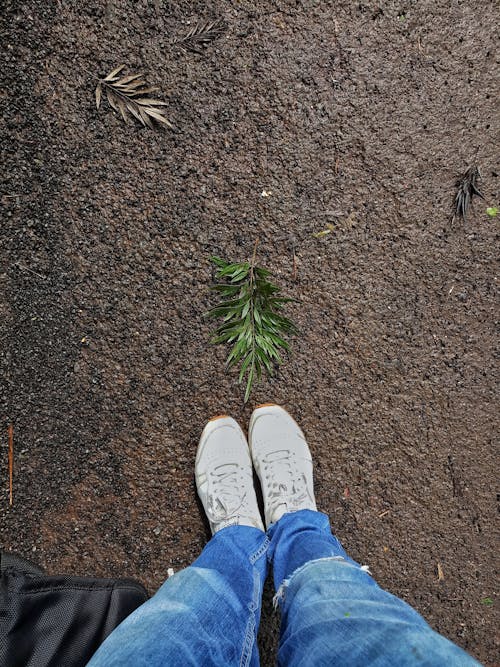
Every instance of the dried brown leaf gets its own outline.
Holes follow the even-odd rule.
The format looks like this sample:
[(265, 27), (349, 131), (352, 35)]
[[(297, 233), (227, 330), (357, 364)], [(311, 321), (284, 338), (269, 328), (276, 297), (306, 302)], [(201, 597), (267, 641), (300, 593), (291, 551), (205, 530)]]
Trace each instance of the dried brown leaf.
[(117, 88), (131, 92), (135, 91), (139, 89), (143, 86), (144, 86), (146, 82), (142, 79), (138, 79), (138, 80), (131, 82), (128, 84), (121, 84), (120, 80), (116, 84)]
[(142, 73), (138, 73), (140, 74), (129, 75), (125, 77), (120, 80), (120, 85), (123, 85), (135, 80), (138, 79), (143, 76)]
[(151, 98), (135, 98), (135, 102), (142, 105), (155, 106), (168, 106), (168, 103), (158, 100)]
[(223, 19), (218, 19), (214, 21), (201, 21), (191, 28), (184, 37), (176, 41), (184, 50), (202, 54), (201, 48), (205, 47), (211, 42), (222, 35), (226, 29), (226, 25)]
[(477, 196), (484, 199), (484, 197), (478, 188), (478, 181), (481, 176), (479, 168), (473, 164), (466, 171), (456, 182), (457, 191), (452, 206), (452, 214), (451, 218), (452, 222), (459, 216), (466, 222), (466, 217), (472, 202), (473, 197)]
[(99, 109), (102, 97), (102, 85), (99, 83), (96, 88), (95, 93), (96, 104), (96, 108)]
[(144, 109), (142, 107), (138, 107), (139, 111), (145, 125), (152, 129), (154, 127), (151, 119)]
[(129, 111), (136, 119), (140, 121), (140, 123), (144, 126), (145, 124), (143, 120), (139, 110), (136, 105), (131, 103), (127, 103), (127, 107)]
[(146, 96), (159, 88), (147, 86), (141, 74), (128, 75), (121, 78), (117, 76), (124, 66), (114, 69), (106, 78), (100, 80), (96, 89), (96, 107), (100, 107), (103, 91), (105, 91), (108, 102), (113, 109), (120, 114), (124, 122), (128, 123), (131, 115), (143, 125), (153, 129), (155, 122), (173, 128), (172, 123), (166, 118), (164, 110), (157, 108), (168, 106), (167, 102)]
[(162, 112), (153, 110), (151, 107), (145, 107), (144, 110), (147, 114), (156, 120), (161, 123), (163, 123), (172, 128), (173, 126), (163, 114)]
[(113, 81), (118, 73), (126, 66), (123, 63), (122, 65), (118, 67), (109, 74), (108, 75), (104, 80), (107, 81)]
[(157, 87), (149, 87), (141, 89), (140, 93), (141, 95), (150, 94), (150, 93), (159, 91), (159, 88)]
[(125, 123), (128, 124), (127, 107), (127, 106), (123, 100), (124, 99), (122, 99), (118, 97), (117, 100), (118, 107), (122, 117)]
[(108, 102), (112, 108), (116, 111), (118, 111), (118, 108), (113, 95), (113, 91), (107, 87), (106, 91), (106, 95)]

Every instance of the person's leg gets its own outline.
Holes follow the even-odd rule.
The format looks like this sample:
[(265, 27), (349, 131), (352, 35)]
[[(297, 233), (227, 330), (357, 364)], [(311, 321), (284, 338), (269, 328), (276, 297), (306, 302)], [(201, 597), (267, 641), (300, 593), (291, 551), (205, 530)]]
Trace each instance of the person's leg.
[(402, 667), (449, 665), (466, 667), (480, 664), (455, 645), (432, 630), (420, 615), (407, 604), (379, 587), (365, 568), (349, 558), (339, 542), (331, 533), (328, 517), (316, 511), (313, 488), (312, 461), (303, 433), (287, 412), (277, 406), (264, 406), (254, 411), (250, 426), (250, 445), (255, 466), (262, 484), (270, 544), (268, 556), (273, 565), (277, 601), (281, 606), (282, 620), (278, 664), (287, 667), (301, 666)]
[(266, 538), (262, 531), (252, 527), (235, 525), (228, 527), (215, 534), (193, 565), (170, 577), (152, 598), (129, 616), (106, 640), (89, 663), (89, 667), (147, 667), (182, 666), (258, 665), (258, 655), (254, 644), (259, 620), (262, 585), (266, 575)]
[(106, 640), (89, 663), (89, 667), (105, 667), (214, 666), (257, 666), (259, 661), (256, 638), (260, 615), (262, 588), (267, 569), (266, 553), (269, 542), (264, 533), (253, 486), (252, 469), (247, 443), (241, 430), (235, 421), (225, 417), (210, 422), (202, 434), (196, 462), (196, 478), (198, 490), (214, 535), (194, 564), (169, 578), (154, 597), (129, 616)]
[(270, 529), (271, 544), (268, 554), (273, 563), (276, 594), (282, 613), (282, 623), (278, 664), (288, 667), (312, 665), (363, 667), (371, 666), (384, 667), (444, 666), (465, 667), (480, 664), (461, 649), (431, 629), (424, 619), (406, 603), (379, 587), (367, 571), (348, 557), (338, 541), (331, 533), (328, 516), (315, 511), (304, 510), (283, 515)]

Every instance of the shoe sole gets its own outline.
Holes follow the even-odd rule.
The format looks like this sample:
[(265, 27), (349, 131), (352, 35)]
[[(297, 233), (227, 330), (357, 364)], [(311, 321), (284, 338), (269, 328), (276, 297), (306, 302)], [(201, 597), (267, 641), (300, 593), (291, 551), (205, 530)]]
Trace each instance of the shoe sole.
[(213, 417), (208, 421), (208, 423), (216, 421), (222, 419), (226, 418), (230, 418), (229, 415), (225, 414), (221, 414)]

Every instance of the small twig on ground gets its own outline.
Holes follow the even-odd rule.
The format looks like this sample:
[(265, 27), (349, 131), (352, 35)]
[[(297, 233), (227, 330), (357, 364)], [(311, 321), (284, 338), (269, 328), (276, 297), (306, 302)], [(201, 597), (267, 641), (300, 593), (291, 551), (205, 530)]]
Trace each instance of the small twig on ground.
[(8, 455), (9, 477), (9, 505), (12, 506), (13, 504), (13, 459), (14, 455), (13, 444), (13, 426), (11, 423), (8, 427)]
[(292, 277), (291, 275), (292, 281), (296, 281), (298, 276), (298, 260), (297, 256), (295, 252), (295, 248), (294, 246), (292, 252), (293, 256), (292, 275)]
[(464, 490), (462, 481), (460, 477), (455, 468), (455, 462), (452, 456), (448, 455), (447, 465), (451, 479), (453, 496), (456, 497), (462, 497), (464, 494)]
[(259, 241), (259, 237), (257, 237), (255, 241), (254, 246), (252, 258), (252, 267), (255, 267), (256, 260), (256, 256), (257, 248)]
[(22, 271), (26, 271), (31, 273), (44, 280), (46, 279), (46, 276), (44, 276), (40, 274), (28, 267), (19, 263), (20, 262), (16, 262), (15, 265), (16, 266)]

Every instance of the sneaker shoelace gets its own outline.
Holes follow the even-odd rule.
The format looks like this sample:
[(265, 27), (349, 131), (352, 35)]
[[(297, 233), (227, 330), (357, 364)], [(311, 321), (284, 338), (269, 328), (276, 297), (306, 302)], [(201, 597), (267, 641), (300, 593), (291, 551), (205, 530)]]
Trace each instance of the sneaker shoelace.
[(299, 471), (295, 460), (295, 456), (287, 449), (272, 452), (263, 459), (263, 474), (266, 480), (266, 484), (267, 488), (266, 493), (268, 504), (268, 511), (271, 516), (280, 505), (285, 505), (288, 509), (292, 509), (300, 504), (309, 497), (307, 489), (307, 481), (305, 475)]
[(227, 463), (219, 466), (210, 472), (208, 479), (208, 487), (207, 494), (208, 498), (207, 511), (208, 518), (214, 523), (220, 523), (220, 522), (237, 516), (245, 501), (247, 494), (247, 484), (241, 466), (235, 463)]

